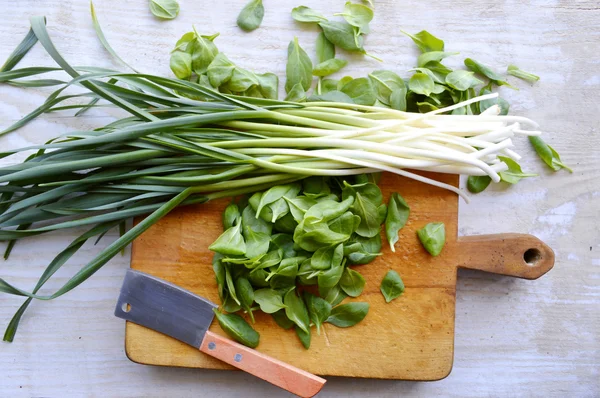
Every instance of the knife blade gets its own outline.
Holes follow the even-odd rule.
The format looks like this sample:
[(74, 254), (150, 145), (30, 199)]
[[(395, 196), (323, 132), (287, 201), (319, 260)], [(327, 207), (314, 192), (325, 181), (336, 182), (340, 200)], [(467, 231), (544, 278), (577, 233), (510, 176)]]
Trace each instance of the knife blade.
[(115, 310), (115, 316), (154, 330), (179, 340), (197, 348), (201, 351), (297, 395), (304, 397), (312, 397), (320, 391), (326, 380), (209, 331), (214, 315), (213, 309), (219, 306), (206, 299), (171, 283), (151, 275), (130, 269), (126, 274)]

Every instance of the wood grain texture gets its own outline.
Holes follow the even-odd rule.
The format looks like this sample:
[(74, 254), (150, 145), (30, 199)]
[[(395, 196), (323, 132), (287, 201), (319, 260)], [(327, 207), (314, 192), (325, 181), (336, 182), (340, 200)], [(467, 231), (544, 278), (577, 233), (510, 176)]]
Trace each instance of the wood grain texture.
[(207, 331), (200, 347), (200, 351), (264, 380), (289, 392), (304, 398), (309, 398), (319, 393), (325, 384), (326, 380), (271, 357), (212, 332)]
[[(351, 61), (344, 73), (358, 77), (373, 69), (388, 68), (402, 73), (414, 65), (417, 53), (412, 43), (399, 32), (400, 28), (413, 33), (425, 28), (445, 39), (447, 48), (502, 69), (511, 62), (542, 77), (533, 87), (510, 78), (521, 87), (521, 91), (500, 90), (511, 103), (511, 112), (538, 120), (548, 142), (560, 152), (564, 161), (575, 168), (575, 174), (551, 172), (535, 158), (525, 139), (515, 141), (525, 168), (541, 175), (513, 187), (497, 186), (473, 198), (471, 205), (459, 204), (459, 235), (518, 232), (535, 234), (555, 250), (556, 264), (551, 272), (534, 282), (469, 270), (459, 270), (456, 297), (455, 359), (452, 374), (442, 381), (431, 383), (363, 379), (331, 378), (319, 396), (372, 397), (422, 396), (467, 397), (495, 396), (516, 397), (596, 397), (600, 390), (600, 229), (596, 220), (600, 210), (600, 120), (598, 109), (600, 34), (600, 13), (596, 0), (483, 0), (475, 2), (465, 0), (415, 1), (376, 0), (377, 8), (372, 32), (365, 42), (369, 51), (385, 60), (383, 65), (370, 59), (339, 54)], [(34, 303), (25, 316), (14, 345), (3, 344), (0, 350), (0, 391), (6, 396), (213, 397), (249, 397), (282, 396), (280, 390), (241, 372), (233, 372), (141, 366), (127, 360), (123, 350), (124, 325), (112, 312), (129, 259), (129, 253), (115, 258), (81, 287), (51, 303)], [(295, 34), (309, 53), (313, 55), (315, 31), (292, 22), (288, 11), (301, 2), (264, 0), (266, 11), (263, 27), (250, 34), (241, 33), (234, 22), (243, 0), (223, 0), (209, 6), (207, 2), (181, 0), (181, 15), (174, 21), (164, 22), (151, 17), (146, 1), (95, 0), (96, 9), (109, 41), (127, 61), (144, 71), (169, 75), (168, 54), (175, 40), (195, 23), (205, 33), (222, 32), (216, 44), (239, 65), (261, 72), (272, 71), (284, 78), (286, 46)], [(47, 15), (50, 32), (61, 52), (73, 63), (112, 66), (93, 34), (86, 1), (24, 0), (4, 2), (0, 14), (0, 57), (3, 61), (27, 32), (29, 15)], [(50, 259), (76, 236), (76, 230), (28, 239), (17, 245), (10, 260), (0, 265), (1, 275), (21, 287), (32, 288)], [(83, 118), (73, 118), (67, 113), (44, 116), (21, 130), (0, 138), (1, 150), (39, 143), (70, 130), (94, 128), (112, 120), (110, 112), (93, 111)], [(25, 90), (0, 85), (0, 126), (5, 127), (43, 102), (50, 90)], [(42, 292), (53, 292), (115, 237), (117, 232), (108, 235), (96, 246), (89, 244), (59, 272)], [(6, 325), (23, 299), (3, 295), (0, 301), (0, 323)], [(38, 47), (22, 61), (24, 65), (52, 65), (52, 61)], [(340, 10), (341, 2), (332, 0), (306, 0), (301, 3), (322, 10)], [(0, 158), (1, 165), (17, 160)], [(458, 67), (460, 57), (448, 61)]]

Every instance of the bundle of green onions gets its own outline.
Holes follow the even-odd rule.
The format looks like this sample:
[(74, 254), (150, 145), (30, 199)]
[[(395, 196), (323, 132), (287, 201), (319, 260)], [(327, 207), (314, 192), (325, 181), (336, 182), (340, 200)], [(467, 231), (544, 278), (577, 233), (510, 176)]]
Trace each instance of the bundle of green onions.
[[(523, 117), (498, 116), (498, 106), (492, 106), (480, 115), (449, 115), (448, 111), (474, 103), (493, 99), (495, 94), (486, 95), (426, 114), (416, 114), (381, 108), (342, 103), (314, 102), (301, 104), (224, 95), (191, 82), (137, 73), (126, 73), (93, 67), (72, 67), (61, 57), (48, 36), (44, 18), (32, 18), (32, 30), (11, 56), (0, 73), (0, 82), (23, 86), (61, 86), (39, 108), (0, 134), (15, 130), (42, 113), (77, 108), (81, 114), (103, 99), (130, 115), (93, 131), (75, 131), (56, 138), (45, 144), (0, 153), (0, 159), (24, 151), (34, 151), (23, 163), (0, 168), (0, 241), (9, 242), (6, 257), (17, 239), (67, 228), (85, 227), (90, 229), (77, 238), (51, 262), (32, 292), (23, 291), (0, 278), (0, 291), (29, 298), (10, 323), (4, 340), (12, 340), (21, 316), (33, 298), (45, 300), (56, 298), (78, 286), (152, 225), (176, 207), (257, 191), (310, 176), (341, 176), (383, 171), (395, 173), (453, 191), (462, 196), (463, 192), (455, 187), (430, 179), (407, 169), (480, 176), (487, 175), (494, 181), (500, 181), (499, 173), (508, 167), (498, 156), (519, 159), (511, 149), (514, 134), (539, 135), (538, 131), (525, 131), (522, 127), (537, 128), (535, 123)], [(37, 295), (38, 290), (89, 238), (100, 237), (114, 227), (121, 227), (121, 236), (81, 269), (63, 286), (51, 295)], [(13, 68), (38, 40), (60, 67)], [(72, 76), (69, 82), (50, 79), (25, 80), (24, 78), (61, 70)], [(89, 98), (91, 102), (81, 105), (65, 105), (61, 102), (81, 97)], [(87, 89), (83, 94), (63, 94), (63, 90), (75, 85)], [(125, 233), (125, 222), (133, 217), (144, 216), (140, 222)]]

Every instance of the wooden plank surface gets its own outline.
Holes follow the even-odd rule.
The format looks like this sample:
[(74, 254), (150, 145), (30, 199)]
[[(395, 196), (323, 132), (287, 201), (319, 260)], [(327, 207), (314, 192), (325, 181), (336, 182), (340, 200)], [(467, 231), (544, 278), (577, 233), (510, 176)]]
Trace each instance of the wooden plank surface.
[[(598, 109), (600, 34), (600, 13), (596, 0), (471, 1), (461, 0), (432, 2), (377, 0), (376, 23), (365, 45), (386, 64), (354, 57), (346, 72), (356, 77), (381, 66), (402, 72), (413, 66), (417, 51), (397, 30), (401, 28), (410, 32), (428, 29), (445, 39), (449, 49), (502, 68), (511, 62), (542, 77), (532, 88), (522, 82), (520, 91), (501, 90), (515, 113), (538, 119), (550, 142), (575, 169), (575, 174), (551, 173), (534, 158), (525, 140), (516, 141), (525, 157), (524, 168), (540, 173), (539, 177), (513, 187), (498, 187), (477, 196), (470, 205), (459, 204), (459, 234), (466, 235), (481, 233), (520, 232), (536, 234), (556, 250), (557, 264), (549, 274), (534, 282), (471, 271), (459, 271), (458, 280), (454, 371), (441, 382), (425, 383), (331, 378), (321, 396), (391, 397), (402, 396), (524, 396), (598, 396), (600, 389), (600, 321), (597, 310), (600, 300), (600, 231), (596, 220), (600, 210), (600, 142)], [(147, 367), (132, 363), (124, 357), (124, 323), (111, 314), (129, 258), (129, 253), (112, 261), (78, 289), (51, 303), (34, 303), (24, 320), (14, 345), (3, 344), (0, 354), (0, 392), (13, 396), (250, 396), (281, 396), (279, 390), (242, 373)], [(296, 26), (289, 17), (289, 10), (300, 2), (264, 0), (267, 12), (263, 29), (247, 35), (235, 28), (236, 11), (243, 5), (241, 0), (224, 0), (214, 4), (181, 0), (182, 12), (176, 21), (164, 22), (153, 19), (144, 3), (98, 0), (95, 5), (109, 40), (121, 55), (144, 71), (168, 75), (168, 53), (174, 42), (193, 22), (207, 32), (221, 31), (218, 46), (242, 66), (260, 71), (273, 71), (283, 78), (286, 43), (296, 34), (310, 53), (313, 49), (314, 31)], [(37, 14), (48, 15), (51, 33), (64, 56), (81, 64), (111, 65), (93, 35), (86, 1), (25, 0), (4, 3), (0, 17), (0, 59), (6, 58), (27, 31), (27, 17)], [(22, 287), (31, 288), (51, 257), (69, 243), (76, 231), (29, 239), (18, 245), (10, 260), (0, 266), (2, 276)], [(65, 114), (47, 116), (0, 140), (2, 150), (40, 142), (71, 129), (96, 127), (111, 119), (95, 111), (84, 118), (74, 119)], [(49, 90), (27, 90), (0, 86), (0, 126), (6, 126), (43, 102)], [(88, 246), (48, 284), (47, 292), (53, 291), (116, 235), (112, 233), (96, 246)], [(3, 295), (0, 301), (0, 322), (5, 325), (23, 299)], [(25, 65), (51, 64), (51, 60), (38, 49), (24, 60)], [(326, 10), (340, 10), (341, 2), (311, 0), (302, 3)]]

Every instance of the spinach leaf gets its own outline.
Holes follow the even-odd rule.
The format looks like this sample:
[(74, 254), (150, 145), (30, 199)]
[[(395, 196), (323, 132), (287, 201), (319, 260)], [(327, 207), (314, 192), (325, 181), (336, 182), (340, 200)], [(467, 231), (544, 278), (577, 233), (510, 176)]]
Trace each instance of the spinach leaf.
[(306, 92), (303, 87), (302, 83), (296, 83), (287, 94), (287, 95), (284, 100), (286, 101), (295, 102), (305, 102), (307, 98), (306, 97)]
[(467, 187), (470, 192), (475, 193), (480, 193), (488, 187), (492, 180), (490, 176), (484, 175), (486, 176), (469, 176), (467, 179)]
[(277, 291), (273, 289), (266, 288), (254, 291), (254, 299), (259, 305), (261, 310), (265, 313), (272, 314), (286, 307), (283, 303), (281, 294)]
[(256, 210), (257, 213), (260, 213), (263, 207), (271, 204), (285, 196), (289, 198), (293, 198), (297, 195), (301, 188), (299, 184), (288, 184), (275, 186), (266, 191), (262, 196)]
[(540, 80), (540, 77), (536, 75), (524, 71), (514, 65), (509, 65), (507, 69), (508, 74), (527, 81), (530, 83), (534, 83)]
[(222, 215), (223, 229), (226, 230), (233, 226), (238, 218), (241, 216), (238, 206), (234, 203), (230, 203), (226, 208)]
[(294, 328), (294, 322), (291, 321), (287, 316), (284, 310), (283, 309), (271, 314), (276, 323), (282, 328), (287, 330), (292, 328), (293, 326)]
[(461, 70), (457, 70), (450, 73), (446, 76), (446, 84), (451, 87), (457, 90), (462, 91), (468, 90), (470, 88), (483, 83), (482, 81), (474, 77), (474, 73), (472, 72)]
[(240, 277), (235, 280), (235, 285), (236, 293), (240, 301), (241, 306), (249, 315), (251, 319), (252, 323), (255, 323), (254, 316), (251, 308), (255, 298), (254, 291), (251, 284), (245, 277)]
[(542, 138), (535, 136), (529, 136), (529, 140), (538, 155), (552, 170), (557, 171), (563, 168), (567, 170), (572, 173), (574, 171), (563, 163), (559, 155), (551, 146), (544, 142)]
[(236, 314), (226, 314), (222, 313), (215, 308), (213, 310), (221, 328), (232, 338), (238, 342), (249, 347), (254, 348), (258, 346), (260, 337), (259, 333), (254, 330), (242, 317)]
[(510, 158), (502, 156), (497, 157), (508, 166), (508, 170), (504, 171), (498, 173), (503, 181), (511, 184), (515, 184), (523, 178), (530, 177), (534, 177), (538, 174), (523, 173), (521, 167), (517, 162)]
[(240, 230), (241, 230), (241, 222), (238, 222), (236, 226), (231, 227), (221, 234), (209, 247), (210, 250), (227, 255), (244, 255), (246, 251), (246, 246)]
[[(497, 104), (500, 108), (500, 115), (507, 115), (509, 111), (509, 103), (505, 100), (499, 97), (494, 99), (490, 99), (479, 102), (479, 111), (482, 112), (492, 106)], [(492, 93), (491, 89), (486, 86), (480, 90), (479, 95), (483, 95)]]
[[(305, 250), (313, 252), (324, 246), (336, 245), (346, 241), (350, 236), (349, 234), (333, 232), (325, 222), (319, 222), (311, 223), (310, 219), (308, 224), (303, 220), (296, 229), (294, 233), (294, 240), (298, 246)], [(306, 225), (309, 225), (309, 230), (304, 229)]]
[(291, 213), (287, 212), (284, 216), (279, 218), (274, 224), (274, 227), (277, 231), (287, 233), (293, 233), (298, 224), (294, 219)]
[(423, 53), (435, 51), (444, 51), (444, 42), (440, 39), (431, 34), (424, 30), (412, 35), (406, 32), (402, 31), (401, 32), (410, 37), (417, 46)]
[(393, 90), (390, 96), (389, 100), (389, 104), (391, 108), (401, 111), (407, 111), (407, 90), (405, 86), (404, 88), (400, 88)]
[(309, 324), (310, 322), (308, 312), (303, 300), (298, 296), (297, 296), (294, 287), (285, 294), (284, 299), (284, 303), (286, 306), (285, 313), (289, 319), (305, 332), (309, 334)]
[(313, 199), (306, 196), (298, 196), (292, 199), (284, 197), (288, 204), (289, 209), (292, 215), (297, 222), (300, 222), (304, 217), (307, 210), (318, 203)]
[(332, 220), (328, 222), (329, 228), (334, 232), (350, 235), (356, 231), (361, 222), (361, 218), (353, 213), (348, 211)]
[(297, 276), (299, 283), (303, 285), (313, 285), (317, 284), (317, 280), (318, 272), (313, 269), (311, 265), (311, 258), (308, 258), (302, 262), (299, 268)]
[(382, 281), (380, 286), (380, 290), (384, 297), (387, 303), (400, 296), (404, 292), (405, 288), (404, 284), (400, 276), (397, 272), (393, 270), (389, 270), (386, 274)]
[(337, 72), (349, 63), (345, 60), (334, 58), (322, 62), (316, 65), (313, 70), (313, 75), (321, 77), (327, 76)]
[(250, 259), (253, 259), (259, 256), (266, 254), (269, 248), (270, 240), (270, 235), (264, 233), (258, 232), (250, 228), (245, 228), (243, 234), (245, 241), (246, 249), (245, 256)]
[(281, 234), (276, 234), (271, 237), (271, 241), (276, 248), (282, 250), (282, 258), (290, 258), (296, 256), (296, 252), (294, 249), (294, 241), (291, 235), (287, 234), (279, 233)]
[(355, 198), (350, 194), (348, 194), (341, 203), (333, 200), (324, 200), (309, 208), (305, 214), (305, 220), (310, 220), (312, 222), (320, 222), (324, 221), (326, 222), (338, 217), (346, 212), (354, 204)]
[[(333, 265), (327, 270), (321, 272), (318, 276), (318, 286), (326, 288), (330, 288), (338, 284), (342, 276), (344, 269), (343, 265)], [(343, 254), (343, 247), (342, 252)]]
[(228, 290), (224, 290), (224, 298), (222, 301), (222, 306), (224, 310), (230, 313), (236, 312), (240, 310), (241, 308), (240, 304), (235, 301)]
[[(216, 56), (219, 52), (213, 41), (219, 34), (217, 34), (210, 36), (199, 36), (195, 35), (195, 39), (190, 43), (192, 60), (192, 70), (198, 75), (204, 74)], [(188, 53), (190, 49), (188, 45)]]
[(334, 249), (334, 247), (329, 247), (325, 246), (327, 247), (322, 247), (316, 250), (312, 256), (310, 260), (310, 265), (313, 270), (325, 270), (331, 267)]
[[(255, 268), (248, 274), (248, 278), (252, 285), (256, 287), (267, 287), (271, 284), (265, 279), (268, 277), (268, 273), (262, 268)], [(233, 312), (235, 311), (231, 311), (227, 310), (229, 312)]]
[(357, 27), (361, 29), (366, 28), (373, 18), (374, 14), (372, 9), (364, 5), (360, 4), (356, 4), (349, 1), (345, 4), (344, 13), (334, 15), (340, 15), (351, 25)]
[(504, 80), (504, 76), (501, 75), (492, 70), (489, 66), (476, 61), (470, 58), (464, 60), (465, 66), (474, 72), (478, 74), (486, 77), (498, 86), (506, 86), (513, 89), (519, 90)]
[(435, 223), (430, 223), (425, 226), (417, 231), (418, 236), (420, 241), (423, 246), (432, 256), (436, 256), (440, 254), (444, 246), (445, 242), (445, 227), (444, 223), (439, 222)]
[(259, 90), (263, 97), (267, 99), (278, 99), (278, 91), (279, 81), (278, 76), (272, 73), (267, 73), (261, 74), (254, 74), (259, 83)]
[(242, 30), (246, 31), (250, 31), (254, 30), (259, 27), (262, 22), (264, 15), (264, 8), (262, 0), (250, 0), (246, 5), (241, 11), (238, 16), (237, 20), (237, 24)]
[(300, 263), (304, 261), (305, 257), (294, 257), (290, 258), (284, 258), (280, 263), (278, 267), (275, 271), (272, 271), (267, 279), (270, 280), (270, 286), (275, 289), (284, 288), (290, 287), (295, 285), (295, 279), (297, 275)]
[(339, 92), (337, 88), (338, 84), (338, 80), (332, 79), (323, 79), (321, 82), (321, 94), (317, 95), (321, 96), (328, 93), (333, 91), (337, 91)]
[(306, 92), (311, 86), (312, 82), (312, 62), (305, 51), (300, 47), (297, 36), (291, 41), (288, 47), (288, 59), (286, 69), (286, 81), (285, 90), (289, 93), (296, 84), (300, 83)]
[(316, 296), (307, 292), (304, 292), (304, 298), (308, 311), (310, 319), (315, 325), (317, 330), (317, 334), (321, 335), (320, 334), (320, 330), (322, 323), (331, 315), (332, 306), (329, 302), (322, 298)]
[(171, 54), (170, 61), (170, 67), (175, 76), (180, 79), (190, 79), (192, 72), (192, 57), (189, 53), (178, 51)]
[(377, 95), (377, 99), (386, 105), (390, 105), (391, 101), (390, 97), (394, 90), (407, 89), (403, 79), (395, 73), (387, 70), (376, 70), (368, 76)]
[(371, 82), (368, 78), (357, 78), (359, 79), (354, 79), (345, 84), (342, 88), (341, 91), (352, 99), (354, 103), (361, 105), (365, 105), (370, 106), (374, 104), (377, 98)]
[(356, 33), (354, 27), (347, 22), (331, 21), (324, 21), (319, 23), (319, 25), (323, 30), (323, 32), (327, 39), (336, 46), (348, 51), (354, 51), (364, 53), (361, 37), (355, 38)]
[(242, 230), (244, 235), (250, 230), (270, 236), (272, 232), (272, 224), (260, 218), (257, 218), (256, 213), (252, 206), (245, 206), (247, 207), (243, 210), (241, 220), (243, 228)]
[(348, 296), (353, 297), (358, 297), (362, 292), (364, 288), (366, 282), (362, 275), (358, 272), (354, 270), (346, 267), (339, 282), (341, 288)]
[(434, 82), (432, 78), (428, 74), (424, 73), (415, 73), (410, 79), (408, 84), (411, 91), (417, 94), (428, 96), (431, 94), (434, 89)]
[(404, 227), (409, 217), (410, 209), (408, 205), (402, 197), (397, 193), (393, 193), (389, 199), (387, 216), (385, 222), (386, 236), (390, 245), (392, 252), (395, 252), (395, 244), (398, 240), (398, 233), (400, 229)]
[(382, 203), (383, 197), (378, 186), (372, 183), (354, 185), (350, 185), (344, 181), (345, 187), (342, 192), (342, 196), (344, 200), (352, 196), (356, 197), (351, 208), (352, 212), (362, 218), (356, 232), (357, 234), (364, 237), (372, 237), (379, 234), (381, 222), (379, 221), (380, 215), (378, 208)]
[(159, 18), (164, 19), (172, 19), (176, 18), (179, 13), (180, 8), (179, 3), (175, 0), (150, 0), (150, 9), (153, 15)]
[(244, 92), (252, 87), (257, 86), (261, 84), (255, 74), (247, 70), (235, 66), (230, 79), (227, 83), (226, 88), (233, 92)]
[(380, 234), (377, 234), (369, 239), (358, 235), (354, 236), (348, 243), (351, 247), (352, 251), (349, 251), (347, 256), (350, 263), (356, 265), (369, 263), (382, 254), (380, 252), (382, 245)]
[(212, 262), (213, 271), (215, 275), (219, 297), (223, 302), (224, 295), (225, 283), (225, 267), (221, 260), (223, 256), (219, 253), (215, 253), (213, 257)]
[(210, 64), (207, 69), (207, 75), (211, 85), (214, 87), (219, 87), (224, 84), (228, 82), (231, 78), (235, 69), (235, 65), (222, 53), (218, 53)]
[(348, 297), (346, 293), (341, 289), (339, 285), (328, 288), (319, 286), (319, 293), (321, 297), (331, 304), (331, 306), (335, 306), (342, 302), (346, 298)]
[(432, 51), (428, 52), (423, 52), (418, 58), (417, 63), (418, 67), (425, 67), (431, 62), (439, 62), (445, 58), (451, 56), (460, 54), (456, 52)]
[(304, 331), (304, 330), (297, 326), (296, 325), (295, 330), (296, 334), (304, 347), (307, 351), (310, 347), (311, 341), (311, 332), (308, 328), (308, 332)]
[(317, 37), (316, 46), (317, 59), (319, 64), (331, 59), (335, 58), (335, 46), (326, 38), (325, 34), (321, 31)]
[(340, 305), (332, 309), (331, 314), (326, 321), (327, 322), (341, 328), (350, 327), (355, 325), (364, 319), (368, 312), (369, 308), (369, 303), (363, 302), (354, 302), (346, 304)]
[(318, 23), (323, 21), (327, 21), (327, 18), (317, 11), (308, 7), (304, 6), (299, 6), (292, 9), (292, 18), (299, 22), (314, 23)]

